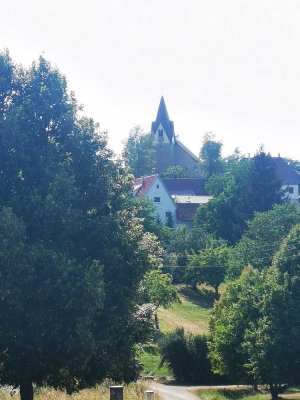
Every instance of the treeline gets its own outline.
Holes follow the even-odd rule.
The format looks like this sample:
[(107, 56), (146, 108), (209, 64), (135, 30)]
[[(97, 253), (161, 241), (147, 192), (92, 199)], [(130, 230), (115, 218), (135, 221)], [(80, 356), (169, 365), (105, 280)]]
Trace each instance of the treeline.
[[(167, 335), (159, 345), (163, 361), (168, 362), (177, 380), (208, 384), (213, 382), (242, 383), (268, 386), (274, 400), (287, 384), (299, 384), (300, 349), (297, 338), (300, 334), (299, 286), (300, 256), (300, 209), (298, 205), (290, 203), (276, 172), (272, 157), (260, 148), (253, 158), (244, 157), (237, 151), (225, 160), (221, 158), (222, 144), (210, 136), (205, 136), (200, 153), (200, 172), (209, 179), (206, 188), (213, 198), (209, 203), (198, 208), (193, 228), (189, 229), (184, 226), (174, 229), (158, 224), (151, 215), (154, 211), (149, 201), (139, 199), (133, 200), (140, 204), (139, 214), (144, 218), (144, 227), (158, 237), (163, 249), (163, 264), (169, 266), (166, 270), (172, 277), (173, 282), (187, 284), (196, 290), (198, 284), (205, 283), (214, 289), (215, 301), (210, 322), (210, 333), (206, 336), (192, 336), (179, 330)], [(184, 177), (184, 171), (175, 165), (166, 174)], [(288, 164), (299, 172), (300, 161), (287, 159)], [(134, 167), (123, 152), (128, 170), (134, 173)], [(171, 265), (184, 267), (171, 269)], [(221, 294), (219, 288), (223, 282)]]

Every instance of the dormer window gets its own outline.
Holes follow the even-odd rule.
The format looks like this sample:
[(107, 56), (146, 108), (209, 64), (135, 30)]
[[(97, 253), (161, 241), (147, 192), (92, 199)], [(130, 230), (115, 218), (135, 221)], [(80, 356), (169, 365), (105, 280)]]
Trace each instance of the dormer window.
[(294, 188), (292, 187), (288, 187), (288, 193), (293, 194), (294, 192)]

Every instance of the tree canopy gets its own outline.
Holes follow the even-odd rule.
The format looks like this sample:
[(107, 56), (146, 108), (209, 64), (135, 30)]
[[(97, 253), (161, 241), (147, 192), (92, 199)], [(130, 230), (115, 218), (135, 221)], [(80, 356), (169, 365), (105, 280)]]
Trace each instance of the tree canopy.
[(251, 265), (256, 268), (263, 269), (271, 265), (273, 256), (278, 250), (282, 240), (288, 235), (293, 226), (300, 223), (300, 209), (295, 205), (290, 203), (286, 203), (281, 205), (275, 205), (271, 210), (263, 212), (256, 212), (253, 219), (247, 222), (247, 230), (233, 250), (228, 271), (229, 278), (237, 277), (246, 265)]
[(215, 135), (209, 133), (204, 136), (199, 156), (200, 160), (200, 167), (201, 175), (207, 178), (214, 174), (222, 172), (224, 166), (221, 157), (222, 143), (216, 140)]
[(145, 237), (133, 206), (128, 208), (126, 201), (128, 186), (121, 167), (112, 160), (113, 155), (106, 145), (106, 137), (92, 120), (83, 116), (73, 94), (68, 91), (65, 77), (41, 56), (28, 70), (15, 65), (7, 52), (0, 54), (0, 274), (1, 278), (0, 287), (0, 379), (1, 383), (21, 387), (21, 400), (32, 400), (32, 384), (65, 387), (69, 391), (92, 385), (108, 377), (118, 381), (128, 381), (138, 376), (138, 367), (135, 344), (143, 339), (137, 315), (138, 287), (149, 265), (148, 255), (145, 251)]
[(280, 204), (282, 200), (281, 183), (277, 177), (274, 163), (271, 156), (261, 150), (251, 159), (242, 159), (236, 163), (233, 163), (230, 169), (221, 174), (213, 176), (209, 181), (206, 187), (209, 193), (215, 197), (204, 205), (198, 208), (195, 218), (195, 226), (201, 227), (209, 233), (213, 234), (218, 238), (224, 239), (233, 244), (237, 242), (245, 231), (247, 227), (246, 221), (252, 219), (255, 211), (265, 211), (271, 209), (274, 204)]
[(127, 169), (129, 173), (131, 173), (136, 177), (151, 175), (155, 172), (155, 152), (154, 135), (149, 134), (145, 134), (145, 133), (140, 126), (136, 126), (129, 132), (129, 136), (124, 146), (123, 153), (123, 158)]
[(300, 224), (293, 228), (288, 236), (283, 242), (273, 261), (273, 265), (268, 270), (260, 271), (251, 267), (247, 267), (236, 281), (230, 282), (220, 300), (216, 303), (212, 314), (211, 327), (212, 336), (209, 344), (210, 356), (214, 371), (240, 379), (244, 379), (248, 376), (252, 382), (269, 386), (273, 399), (278, 398), (278, 394), (284, 384), (297, 384), (299, 380), (300, 349), (299, 342), (300, 310), (299, 306), (300, 302), (300, 258), (299, 254), (300, 242)]

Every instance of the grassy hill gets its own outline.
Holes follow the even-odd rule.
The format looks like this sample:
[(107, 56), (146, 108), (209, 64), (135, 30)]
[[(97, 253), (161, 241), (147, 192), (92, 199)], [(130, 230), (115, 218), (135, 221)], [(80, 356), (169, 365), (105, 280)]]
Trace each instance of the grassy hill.
[[(172, 331), (178, 327), (183, 327), (188, 332), (195, 334), (200, 334), (208, 332), (209, 316), (213, 303), (213, 292), (205, 286), (199, 287), (197, 292), (185, 286), (176, 286), (180, 296), (181, 303), (175, 304), (171, 307), (167, 309), (160, 309), (158, 313), (160, 328), (162, 334)], [(145, 374), (152, 372), (158, 376), (170, 376), (171, 374), (166, 366), (159, 368), (160, 360), (157, 343), (154, 339), (152, 342), (145, 346), (141, 355), (141, 361), (143, 365)]]
[(213, 304), (213, 295), (211, 291), (205, 287), (199, 288), (197, 292), (185, 286), (178, 286), (177, 288), (179, 292), (181, 303), (175, 304), (171, 307), (167, 309), (160, 309), (158, 314), (160, 323), (160, 328), (163, 333), (169, 332), (173, 330), (177, 327), (183, 327), (185, 330), (196, 334), (208, 332), (209, 314)]

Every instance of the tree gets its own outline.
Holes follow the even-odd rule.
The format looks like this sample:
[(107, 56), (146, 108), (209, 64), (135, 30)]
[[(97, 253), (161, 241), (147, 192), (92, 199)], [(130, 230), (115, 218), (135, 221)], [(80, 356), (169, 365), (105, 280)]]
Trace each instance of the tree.
[(296, 225), (282, 244), (274, 259), (273, 266), (268, 270), (267, 279), (273, 283), (261, 302), (262, 310), (260, 318), (252, 323), (246, 331), (244, 347), (248, 354), (249, 359), (246, 366), (249, 372), (259, 382), (268, 383), (273, 399), (277, 399), (280, 392), (285, 384), (297, 384), (299, 380), (300, 347), (299, 343), (300, 325), (300, 258), (299, 254), (300, 242), (300, 225)]
[(142, 278), (151, 264), (145, 249), (147, 239), (133, 206), (129, 208), (126, 202), (128, 187), (122, 168), (112, 161), (113, 155), (106, 145), (106, 137), (92, 120), (81, 116), (74, 95), (68, 92), (65, 78), (42, 57), (27, 70), (15, 66), (7, 52), (0, 55), (0, 197), (0, 365), (0, 383), (20, 388), (21, 400), (33, 400), (32, 384), (65, 388), (69, 392), (101, 382), (106, 377), (119, 381), (128, 381), (137, 377), (139, 372), (136, 354), (136, 344), (145, 338), (140, 329), (142, 322), (138, 315), (138, 291)]
[(171, 278), (169, 274), (164, 274), (158, 269), (153, 269), (146, 274), (143, 284), (144, 293), (145, 297), (145, 302), (152, 303), (155, 307), (155, 321), (156, 329), (159, 329), (159, 323), (157, 313), (158, 307), (163, 306), (161, 307), (167, 308), (175, 302), (179, 302), (179, 296), (174, 286), (171, 285)]
[(180, 165), (176, 165), (174, 166), (170, 166), (168, 167), (166, 172), (162, 174), (162, 177), (165, 178), (187, 178), (188, 176), (188, 171), (181, 166)]
[(295, 384), (299, 383), (300, 347), (299, 343), (300, 325), (300, 258), (299, 254), (300, 242), (300, 225), (296, 225), (283, 242), (273, 261), (273, 265), (268, 270), (259, 271), (247, 266), (238, 280), (229, 283), (225, 293), (217, 303), (214, 308), (211, 324), (212, 338), (209, 344), (210, 356), (214, 370), (224, 373), (231, 373), (236, 377), (238, 372), (237, 368), (252, 379), (257, 384), (268, 385), (273, 399), (277, 399), (280, 392), (285, 384)]
[(225, 375), (239, 383), (246, 382), (255, 383), (248, 378), (246, 366), (248, 357), (243, 346), (246, 329), (249, 327), (251, 322), (256, 320), (260, 315), (260, 311), (259, 304), (265, 280), (263, 274), (251, 267), (247, 267), (243, 271), (240, 277), (236, 280), (228, 283), (225, 291), (218, 302), (215, 302), (210, 322), (210, 328), (211, 336), (208, 344), (209, 350), (209, 355), (212, 365), (213, 371), (221, 375)]
[(214, 288), (215, 292), (215, 299), (218, 300), (219, 298), (219, 286), (224, 280), (226, 272), (226, 268), (228, 264), (229, 256), (229, 248), (224, 245), (214, 247), (207, 247), (202, 250), (197, 254), (189, 256), (188, 267), (186, 271), (185, 277), (187, 282), (191, 284), (195, 287), (199, 283), (205, 283)]
[(288, 165), (292, 167), (292, 168), (296, 170), (296, 171), (300, 176), (300, 162), (299, 160), (295, 160), (287, 158), (285, 160), (287, 161)]
[(201, 148), (199, 157), (200, 159), (200, 168), (202, 176), (206, 177), (208, 178), (214, 174), (219, 173), (223, 171), (223, 163), (221, 159), (221, 155), (222, 143), (217, 141), (215, 137), (212, 133), (207, 133), (204, 137)]
[(140, 126), (136, 126), (130, 131), (129, 136), (124, 146), (123, 153), (123, 158), (127, 169), (129, 173), (132, 173), (135, 177), (139, 177), (148, 175), (152, 175), (155, 171), (155, 151), (154, 136), (150, 134), (145, 134)]
[(273, 256), (278, 250), (281, 242), (288, 234), (293, 226), (300, 223), (300, 211), (298, 207), (290, 203), (279, 205), (275, 205), (271, 210), (263, 212), (256, 212), (253, 219), (247, 222), (248, 229), (244, 234), (233, 250), (232, 257), (230, 261), (227, 274), (230, 279), (234, 278), (238, 276), (246, 265), (251, 265), (256, 268), (263, 269), (271, 265)]
[(227, 170), (222, 174), (217, 177), (212, 177), (207, 184), (207, 189), (214, 197), (207, 204), (198, 208), (195, 218), (195, 226), (201, 227), (209, 233), (213, 234), (218, 238), (224, 239), (233, 244), (237, 242), (245, 231), (247, 227), (246, 221), (252, 219), (255, 211), (266, 211), (272, 208), (273, 205), (282, 203), (282, 196), (281, 183), (276, 174), (275, 165), (272, 157), (260, 149), (253, 159), (243, 159), (238, 162), (233, 164), (231, 169)]
[(207, 356), (208, 351), (207, 344), (207, 335), (199, 335), (185, 334), (184, 329), (182, 328), (178, 328), (174, 331), (166, 334), (159, 342), (159, 350), (161, 354), (161, 365), (166, 362), (172, 371), (177, 382), (184, 382), (208, 384), (219, 382), (220, 377), (213, 374), (211, 370), (211, 364)]

